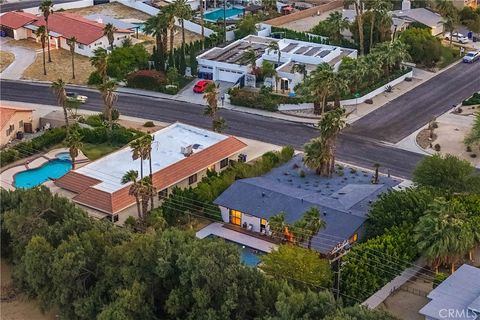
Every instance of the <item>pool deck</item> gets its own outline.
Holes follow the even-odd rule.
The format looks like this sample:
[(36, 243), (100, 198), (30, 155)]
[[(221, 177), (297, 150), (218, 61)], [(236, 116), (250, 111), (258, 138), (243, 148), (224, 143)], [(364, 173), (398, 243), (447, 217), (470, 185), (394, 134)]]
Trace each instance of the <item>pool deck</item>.
[[(42, 166), (50, 160), (55, 160), (58, 153), (68, 152), (68, 148), (58, 148), (48, 151), (47, 153), (40, 155), (36, 158), (30, 161), (26, 161), (22, 164), (17, 165), (17, 166), (7, 169), (0, 174), (0, 187), (1, 187), (7, 190), (15, 190), (14, 183), (14, 176), (18, 173), (30, 169), (35, 169)], [(84, 165), (88, 162), (88, 158), (79, 150), (79, 155), (76, 159), (76, 169)]]
[(250, 247), (254, 249), (268, 253), (274, 250), (277, 250), (278, 246), (272, 243), (229, 229), (223, 227), (223, 223), (217, 223), (217, 222), (209, 225), (200, 230), (196, 234), (196, 238), (203, 239), (211, 235), (214, 235), (225, 239), (231, 241)]

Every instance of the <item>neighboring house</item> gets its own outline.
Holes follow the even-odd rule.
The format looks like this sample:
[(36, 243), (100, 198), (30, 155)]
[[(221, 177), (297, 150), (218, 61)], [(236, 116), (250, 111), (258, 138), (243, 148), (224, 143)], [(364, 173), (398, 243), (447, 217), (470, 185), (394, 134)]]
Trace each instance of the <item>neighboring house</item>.
[[(206, 174), (208, 170), (222, 171), (228, 167), (231, 160), (237, 160), (239, 152), (245, 148), (246, 144), (234, 137), (228, 136), (180, 123), (176, 123), (152, 134), (154, 141), (151, 149), (153, 177), (153, 184), (158, 193), (157, 202), (167, 196), (173, 187), (194, 187)], [(124, 174), (130, 170), (140, 170), (140, 160), (132, 160), (132, 151), (129, 146), (75, 170), (71, 171), (61, 178), (55, 181), (55, 185), (76, 193), (72, 201), (114, 216), (123, 210), (135, 204), (135, 198), (129, 195), (130, 184), (122, 185), (121, 180)], [(145, 160), (143, 164), (145, 176), (149, 174), (149, 161)]]
[(422, 308), (419, 313), (424, 316), (426, 320), (441, 320), (446, 319), (450, 320), (459, 319), (467, 319), (471, 320), (480, 319), (480, 269), (470, 265), (464, 264), (437, 287), (430, 292), (427, 296), (431, 301)]
[(326, 222), (326, 228), (320, 231), (312, 240), (312, 248), (323, 254), (328, 254), (338, 245), (347, 242), (353, 242), (362, 237), (367, 214), (371, 203), (376, 200), (379, 194), (388, 190), (401, 182), (389, 177), (381, 176), (379, 184), (371, 184), (372, 175), (362, 172), (358, 172), (354, 169), (346, 168), (342, 169), (343, 174), (336, 174), (331, 178), (320, 177), (304, 166), (302, 155), (296, 155), (292, 160), (285, 164), (260, 177), (237, 180), (213, 202), (220, 207), (223, 221), (256, 232), (269, 235), (270, 231), (268, 221), (271, 217), (281, 212), (285, 212), (285, 219), (288, 224), (292, 224), (299, 220), (308, 209), (315, 207), (320, 210), (322, 219)]
[(133, 23), (113, 18), (113, 17), (108, 16), (100, 14), (95, 14), (91, 15), (85, 16), (86, 19), (102, 24), (106, 24), (110, 23), (111, 24), (118, 29), (127, 30), (128, 30), (137, 34), (140, 28), (140, 24), (143, 24), (141, 23)]
[(32, 133), (34, 129), (32, 127), (32, 118), (33, 110), (31, 109), (20, 108), (1, 105), (0, 108), (1, 133), (0, 146), (3, 146), (12, 140), (16, 138), (17, 132), (23, 132)]
[[(330, 64), (333, 68), (337, 69), (340, 64), (343, 57), (349, 57), (356, 58), (357, 54), (356, 50), (327, 45), (288, 39), (278, 39), (261, 36), (250, 35), (242, 39), (238, 40), (223, 48), (216, 47), (211, 49), (197, 57), (199, 75), (204, 78), (235, 83), (242, 80), (244, 76), (252, 72), (251, 65), (247, 65), (242, 59), (244, 52), (250, 49), (254, 50), (257, 58), (256, 65), (259, 68), (264, 60), (271, 62), (276, 67), (277, 75), (280, 79), (279, 84), (281, 90), (293, 92), (294, 86), (303, 80), (303, 75), (292, 71), (294, 64), (304, 64), (308, 73), (316, 69), (319, 64), (324, 63)], [(280, 50), (280, 60), (277, 52), (267, 49), (270, 42), (277, 42)]]
[[(75, 37), (77, 41), (75, 51), (79, 54), (87, 56), (92, 56), (95, 49), (101, 47), (105, 49), (109, 49), (108, 39), (104, 34), (104, 30), (105, 24), (96, 22), (86, 19), (81, 16), (73, 14), (60, 12), (54, 12), (49, 17), (49, 28), (50, 44), (52, 48), (61, 48), (69, 50), (68, 39)], [(23, 12), (8, 12), (0, 17), (0, 26), (7, 36), (14, 38), (15, 40), (26, 39), (33, 39), (39, 41), (34, 33), (39, 27), (45, 25), (44, 16), (37, 16)], [(119, 29), (114, 34), (114, 46), (120, 46), (125, 39), (133, 34), (133, 30)]]

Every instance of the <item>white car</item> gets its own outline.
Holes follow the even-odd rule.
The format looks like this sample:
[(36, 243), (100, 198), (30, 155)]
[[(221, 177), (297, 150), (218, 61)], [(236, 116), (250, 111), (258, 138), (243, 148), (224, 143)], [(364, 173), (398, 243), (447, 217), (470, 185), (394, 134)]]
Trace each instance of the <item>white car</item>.
[(88, 99), (88, 97), (83, 95), (80, 95), (74, 92), (66, 92), (66, 94), (67, 100), (72, 101), (76, 101), (82, 103), (86, 103)]
[(467, 52), (465, 56), (463, 58), (463, 62), (468, 63), (472, 63), (480, 59), (480, 51), (469, 51), (471, 52)]
[(452, 41), (457, 42), (464, 44), (469, 42), (469, 41), (468, 37), (460, 33), (456, 32), (455, 32), (452, 34), (450, 34), (449, 32), (445, 34), (445, 40), (450, 40), (451, 37), (452, 39)]

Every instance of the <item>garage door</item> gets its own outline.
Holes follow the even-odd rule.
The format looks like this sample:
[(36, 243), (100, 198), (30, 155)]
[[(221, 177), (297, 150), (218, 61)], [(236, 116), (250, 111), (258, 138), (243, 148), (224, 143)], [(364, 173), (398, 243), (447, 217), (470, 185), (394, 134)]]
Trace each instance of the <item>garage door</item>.
[(218, 76), (217, 80), (222, 81), (230, 82), (235, 83), (243, 74), (242, 72), (234, 71), (235, 70), (224, 69), (218, 68)]
[(14, 34), (13, 29), (9, 28), (5, 26), (1, 26), (1, 31), (5, 32), (6, 36), (13, 38), (14, 36)]

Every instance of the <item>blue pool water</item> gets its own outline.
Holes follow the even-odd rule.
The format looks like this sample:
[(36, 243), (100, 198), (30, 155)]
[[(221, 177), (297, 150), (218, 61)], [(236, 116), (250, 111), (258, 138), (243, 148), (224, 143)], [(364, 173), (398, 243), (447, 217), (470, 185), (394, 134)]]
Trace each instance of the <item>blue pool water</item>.
[(255, 267), (260, 263), (260, 256), (261, 254), (254, 250), (254, 249), (237, 244), (238, 245), (240, 246), (240, 258), (243, 263), (248, 266)]
[(49, 180), (49, 178), (57, 179), (61, 177), (71, 170), (72, 166), (70, 159), (61, 159), (57, 158), (46, 163), (39, 168), (33, 169), (28, 170), (17, 173), (14, 178), (14, 183), (16, 188), (24, 188), (26, 189), (35, 187)]
[[(216, 21), (220, 19), (224, 20), (223, 19), (224, 15), (224, 12), (222, 8), (221, 8), (214, 11), (208, 12), (204, 14), (204, 20)], [(225, 16), (227, 19), (231, 17), (237, 16), (244, 13), (242, 8), (231, 7), (233, 8), (226, 9), (225, 12)]]
[(69, 152), (63, 152), (56, 154), (56, 158), (60, 159), (61, 160), (71, 160), (71, 158)]

